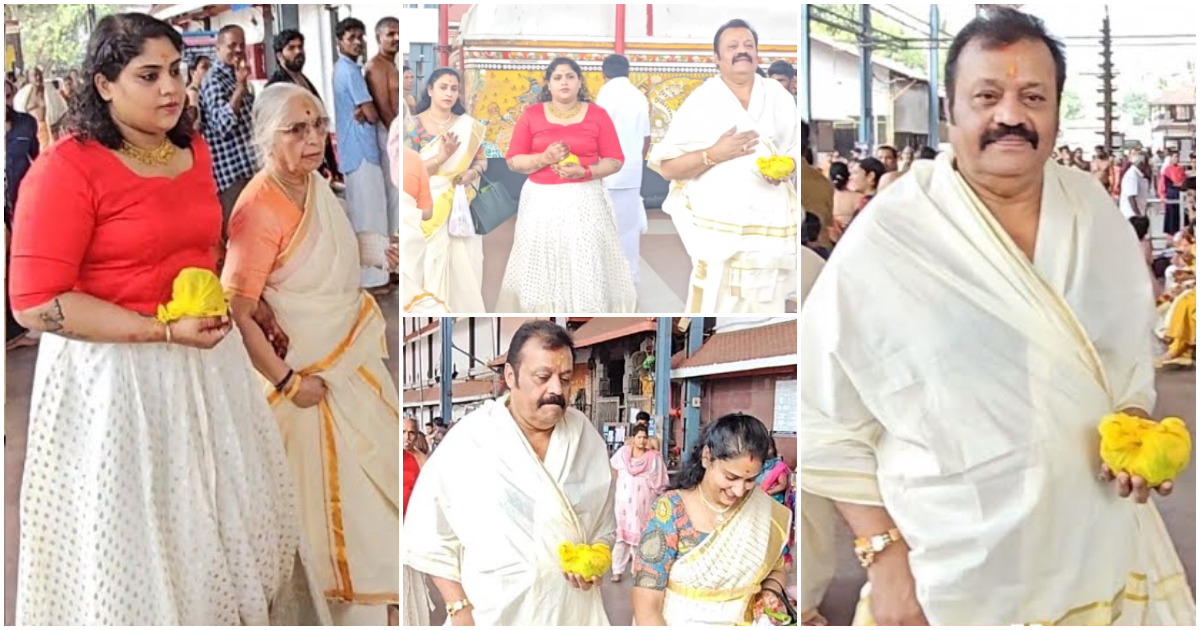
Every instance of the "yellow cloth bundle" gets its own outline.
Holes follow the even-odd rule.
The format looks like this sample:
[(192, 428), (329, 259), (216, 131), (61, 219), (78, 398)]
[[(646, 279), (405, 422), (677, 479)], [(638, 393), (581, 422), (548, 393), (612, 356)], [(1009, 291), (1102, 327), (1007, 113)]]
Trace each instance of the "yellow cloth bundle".
[(559, 548), (560, 565), (563, 571), (567, 573), (580, 575), (586, 580), (591, 580), (604, 574), (611, 565), (611, 549), (607, 544), (599, 543), (590, 545), (584, 544), (562, 543)]
[(1099, 424), (1099, 432), (1101, 436), (1100, 453), (1102, 460), (1114, 473), (1125, 472), (1134, 476), (1141, 476), (1152, 488), (1174, 478), (1185, 469), (1190, 459), (1191, 441), (1186, 425), (1178, 417), (1170, 417), (1158, 422), (1121, 413), (1116, 413), (1105, 417)]
[(579, 159), (573, 152), (556, 164), (560, 166), (573, 163), (575, 164), (579, 164)]
[(218, 317), (228, 314), (228, 307), (220, 279), (210, 270), (198, 268), (186, 268), (181, 271), (174, 281), (171, 303), (158, 306), (157, 320), (163, 323), (169, 323), (185, 317)]
[(784, 156), (759, 157), (756, 162), (760, 173), (767, 177), (778, 180), (783, 180), (790, 176), (795, 170), (795, 162), (791, 157)]

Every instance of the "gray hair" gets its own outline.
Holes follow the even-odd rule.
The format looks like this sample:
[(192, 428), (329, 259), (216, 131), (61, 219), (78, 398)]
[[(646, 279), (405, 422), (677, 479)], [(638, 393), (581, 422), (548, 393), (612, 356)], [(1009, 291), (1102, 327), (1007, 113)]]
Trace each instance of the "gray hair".
[(253, 115), (253, 141), (261, 161), (264, 165), (272, 151), (277, 137), (276, 133), (283, 124), (284, 114), (289, 104), (295, 99), (300, 98), (305, 99), (314, 106), (321, 116), (327, 116), (323, 103), (311, 92), (295, 84), (280, 82), (267, 87), (255, 100)]

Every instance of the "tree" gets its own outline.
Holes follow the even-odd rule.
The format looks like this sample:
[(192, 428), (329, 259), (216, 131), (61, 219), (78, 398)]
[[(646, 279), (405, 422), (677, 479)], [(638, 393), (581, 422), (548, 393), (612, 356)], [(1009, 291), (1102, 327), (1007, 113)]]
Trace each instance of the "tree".
[(1120, 102), (1118, 105), (1118, 110), (1126, 115), (1130, 120), (1133, 125), (1144, 125), (1149, 118), (1150, 114), (1150, 106), (1148, 97), (1144, 94), (1140, 92), (1123, 92)]
[[(88, 4), (22, 4), (11, 6), (11, 15), (19, 21), (21, 28), (21, 44), (27, 70), (38, 66), (42, 67), (48, 79), (52, 76), (65, 74), (68, 70), (80, 68), (85, 57), (87, 41), (90, 35), (87, 31), (87, 20)], [(97, 19), (121, 11), (130, 5), (95, 5)]]
[(1081, 120), (1084, 116), (1082, 102), (1079, 96), (1074, 91), (1068, 90), (1064, 90), (1062, 100), (1062, 109), (1065, 119), (1070, 120)]
[[(909, 38), (923, 39), (928, 37), (927, 33), (912, 33), (910, 29), (886, 16), (876, 12), (871, 13), (871, 26), (876, 35), (876, 44), (872, 51), (872, 55), (893, 60), (915, 70), (927, 70), (928, 56), (923, 44), (898, 42), (890, 38), (910, 39)], [(831, 21), (846, 24), (847, 28), (859, 23), (859, 4), (820, 4), (813, 7), (836, 16)], [(837, 41), (857, 44), (857, 38), (854, 32), (813, 21), (812, 26), (813, 31), (823, 34)]]

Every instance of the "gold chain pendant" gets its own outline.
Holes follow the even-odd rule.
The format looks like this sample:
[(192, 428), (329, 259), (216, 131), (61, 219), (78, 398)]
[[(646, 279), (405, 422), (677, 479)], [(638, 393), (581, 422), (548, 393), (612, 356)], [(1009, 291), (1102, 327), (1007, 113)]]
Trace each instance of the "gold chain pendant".
[(553, 105), (548, 103), (546, 109), (553, 116), (560, 119), (569, 119), (577, 115), (583, 106), (583, 102), (577, 102), (575, 106), (565, 112), (559, 110)]
[(155, 149), (149, 150), (140, 148), (126, 141), (122, 141), (122, 146), (119, 152), (143, 164), (150, 166), (164, 166), (171, 163), (178, 148), (168, 139), (165, 139), (163, 143)]

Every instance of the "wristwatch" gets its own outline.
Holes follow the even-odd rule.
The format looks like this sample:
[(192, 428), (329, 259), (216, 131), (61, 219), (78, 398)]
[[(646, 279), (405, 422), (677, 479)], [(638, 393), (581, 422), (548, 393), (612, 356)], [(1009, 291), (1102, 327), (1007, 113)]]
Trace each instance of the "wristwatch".
[(473, 607), (471, 603), (467, 599), (463, 599), (446, 605), (447, 617), (452, 617), (468, 607)]
[(874, 562), (875, 556), (881, 552), (889, 545), (903, 540), (898, 529), (894, 528), (887, 532), (866, 538), (862, 538), (856, 539), (854, 543), (855, 549), (855, 553), (862, 567), (867, 568)]

